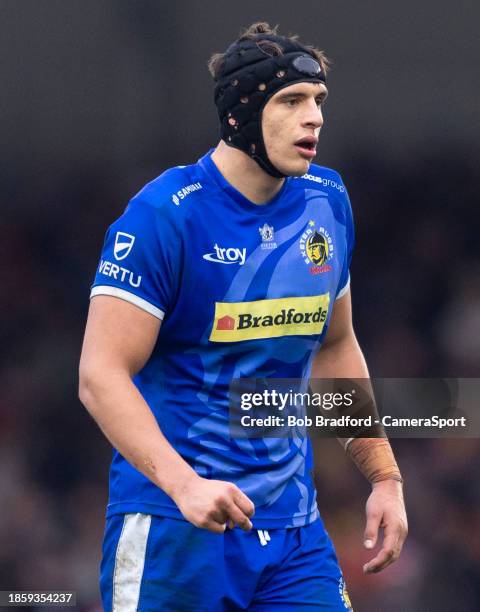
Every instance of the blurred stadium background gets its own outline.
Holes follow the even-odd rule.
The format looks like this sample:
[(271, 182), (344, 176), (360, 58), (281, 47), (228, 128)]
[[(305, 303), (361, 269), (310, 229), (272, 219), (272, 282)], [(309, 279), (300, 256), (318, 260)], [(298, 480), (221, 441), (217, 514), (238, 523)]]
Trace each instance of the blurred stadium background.
[[(0, 54), (2, 58), (1, 237), (3, 255), (1, 259), (0, 486), (3, 504), (0, 516), (0, 589), (76, 589), (80, 611), (100, 610), (97, 581), (110, 449), (77, 400), (77, 366), (91, 283), (106, 226), (122, 211), (132, 193), (172, 164), (191, 163), (216, 143), (218, 133), (206, 60), (212, 52), (223, 50), (242, 26), (265, 19), (323, 48), (334, 61), (318, 163), (339, 169), (348, 187), (356, 216), (357, 244), (352, 276), (355, 325), (373, 376), (451, 376), (476, 377), (480, 370), (479, 149), (480, 5), (467, 0), (390, 2), (318, 1), (166, 2), (159, 0), (0, 0)], [(361, 545), (367, 485), (343, 457), (335, 441), (327, 440), (317, 461), (320, 508), (338, 549), (355, 611), (474, 611), (480, 609), (480, 444), (478, 440), (393, 440), (405, 479), (411, 532), (400, 561), (379, 576), (363, 577), (360, 566), (368, 557)]]

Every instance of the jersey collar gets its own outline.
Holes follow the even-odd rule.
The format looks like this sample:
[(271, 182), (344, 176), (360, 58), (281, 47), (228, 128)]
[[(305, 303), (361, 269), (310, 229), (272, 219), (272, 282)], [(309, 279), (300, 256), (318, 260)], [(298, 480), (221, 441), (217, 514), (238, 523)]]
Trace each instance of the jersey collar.
[(214, 162), (211, 157), (214, 150), (213, 148), (197, 162), (210, 179), (233, 200), (243, 208), (259, 215), (271, 213), (283, 196), (290, 185), (290, 177), (286, 177), (284, 183), (279, 191), (271, 200), (264, 204), (256, 204), (247, 198), (227, 181), (221, 173)]

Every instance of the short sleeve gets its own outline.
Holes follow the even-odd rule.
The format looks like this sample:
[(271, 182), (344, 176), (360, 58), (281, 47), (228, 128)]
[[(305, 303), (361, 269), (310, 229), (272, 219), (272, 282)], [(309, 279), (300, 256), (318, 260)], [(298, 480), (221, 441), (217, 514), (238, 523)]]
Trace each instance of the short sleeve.
[(99, 295), (108, 295), (126, 300), (162, 320), (171, 307), (176, 290), (176, 282), (178, 266), (178, 254), (177, 236), (172, 223), (166, 216), (162, 214), (162, 210), (149, 203), (134, 198), (127, 207), (123, 215), (112, 224), (107, 231), (100, 259), (91, 292), (91, 297)]
[(344, 207), (345, 230), (346, 234), (346, 244), (345, 251), (340, 278), (337, 291), (336, 299), (343, 297), (348, 292), (350, 285), (350, 268), (353, 251), (355, 243), (355, 237), (353, 215), (350, 200), (346, 189), (342, 196)]

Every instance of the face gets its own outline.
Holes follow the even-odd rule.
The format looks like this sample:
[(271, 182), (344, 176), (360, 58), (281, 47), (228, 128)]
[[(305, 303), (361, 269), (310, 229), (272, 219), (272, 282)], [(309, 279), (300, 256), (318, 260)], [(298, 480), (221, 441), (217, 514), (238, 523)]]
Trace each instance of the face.
[(322, 245), (317, 244), (312, 247), (312, 253), (311, 253), (314, 263), (323, 263), (323, 262), (325, 258), (325, 251), (323, 245)]
[(312, 258), (316, 261), (320, 260), (321, 258), (320, 245), (315, 245), (312, 249)]
[(262, 115), (262, 127), (263, 137), (268, 157), (272, 163), (279, 171), (288, 176), (300, 176), (306, 173), (315, 155), (320, 131), (323, 124), (322, 105), (327, 96), (327, 89), (323, 83), (298, 83), (285, 88), (277, 92), (265, 105)]

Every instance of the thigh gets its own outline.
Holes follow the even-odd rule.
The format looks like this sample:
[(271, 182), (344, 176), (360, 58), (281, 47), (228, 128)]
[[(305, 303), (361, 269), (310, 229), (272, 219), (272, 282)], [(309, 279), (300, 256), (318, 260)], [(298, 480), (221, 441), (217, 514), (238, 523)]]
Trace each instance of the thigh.
[[(288, 531), (285, 540), (285, 547), (289, 551), (275, 571), (271, 573), (259, 587), (254, 601), (249, 608), (249, 612), (311, 612), (315, 611), (344, 612), (352, 610), (349, 598), (333, 545), (321, 521), (318, 520), (307, 526)], [(271, 531), (271, 538), (275, 537), (275, 532)]]
[(199, 529), (185, 521), (136, 513), (138, 514), (115, 515), (107, 519), (103, 548), (103, 557), (101, 566), (100, 583), (104, 610), (114, 612), (151, 612), (161, 610), (168, 612), (218, 612), (229, 609), (223, 606), (224, 565), (223, 536)]

